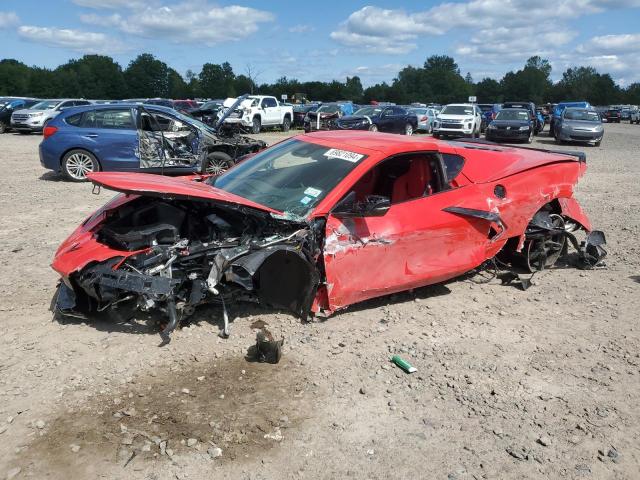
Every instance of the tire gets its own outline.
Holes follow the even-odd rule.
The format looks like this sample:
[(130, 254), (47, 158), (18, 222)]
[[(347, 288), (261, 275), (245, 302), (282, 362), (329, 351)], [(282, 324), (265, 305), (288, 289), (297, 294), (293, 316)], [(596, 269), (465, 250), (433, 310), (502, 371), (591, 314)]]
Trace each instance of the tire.
[(601, 143), (601, 141), (597, 141), (595, 144), (596, 147), (600, 147)]
[(7, 126), (4, 122), (0, 122), (0, 134), (2, 134), (6, 132), (7, 130)]
[(431, 124), (429, 124), (426, 132), (428, 134), (432, 134), (433, 130), (433, 128)]
[(530, 132), (529, 136), (526, 141), (526, 143), (531, 144), (533, 142), (534, 132), (533, 130), (530, 130)]
[(376, 124), (371, 124), (368, 128), (369, 131), (374, 132), (378, 132), (378, 128)]
[(287, 116), (286, 115), (281, 126), (281, 128), (283, 132), (287, 132), (290, 130), (291, 126), (291, 121), (289, 117)]
[(406, 136), (410, 136), (413, 135), (413, 126), (409, 123), (408, 122), (405, 126), (404, 133)]
[(438, 139), (440, 139), (440, 134), (438, 133), (434, 133), (432, 134), (433, 138)]
[(256, 116), (257, 117), (254, 117), (252, 122), (251, 133), (256, 134), (260, 133), (261, 129), (261, 122), (260, 117)]
[(82, 182), (87, 181), (86, 175), (92, 172), (96, 172), (100, 170), (99, 164), (95, 156), (91, 153), (85, 150), (79, 149), (75, 149), (68, 152), (63, 158), (61, 163), (62, 171), (66, 178), (75, 182)]
[(30, 135), (31, 133), (31, 131), (27, 130), (19, 130), (19, 133), (23, 135)]
[(226, 153), (222, 152), (212, 152), (208, 154), (204, 163), (201, 168), (201, 173), (204, 174), (214, 175), (218, 175), (222, 173), (231, 167), (235, 164), (231, 156)]

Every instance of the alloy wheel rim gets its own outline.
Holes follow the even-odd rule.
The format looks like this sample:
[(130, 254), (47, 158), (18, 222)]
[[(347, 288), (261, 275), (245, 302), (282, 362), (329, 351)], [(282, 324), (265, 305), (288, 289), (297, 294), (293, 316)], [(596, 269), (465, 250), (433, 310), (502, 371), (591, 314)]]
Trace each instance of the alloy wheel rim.
[(73, 178), (81, 180), (86, 179), (86, 175), (94, 171), (93, 160), (88, 155), (81, 153), (75, 153), (68, 158), (66, 164), (66, 168), (68, 172)]
[(207, 175), (208, 174), (214, 175), (218, 175), (222, 173), (227, 170), (227, 166), (225, 162), (222, 162), (214, 161), (209, 163), (206, 170)]
[(411, 125), (408, 125), (405, 130), (406, 135), (412, 135), (413, 131), (413, 129)]

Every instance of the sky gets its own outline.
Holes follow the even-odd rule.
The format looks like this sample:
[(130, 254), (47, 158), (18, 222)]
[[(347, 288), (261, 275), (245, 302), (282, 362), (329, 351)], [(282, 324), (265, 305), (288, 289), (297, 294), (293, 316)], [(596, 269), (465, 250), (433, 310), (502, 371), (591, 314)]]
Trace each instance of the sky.
[(476, 82), (486, 77), (500, 79), (507, 71), (520, 69), (529, 56), (538, 55), (551, 60), (553, 80), (558, 80), (568, 66), (590, 65), (602, 73), (609, 73), (621, 86), (640, 81), (640, 0), (490, 0), (365, 2), (337, 0), (307, 1), (274, 0), (270, 1), (151, 0), (0, 0), (0, 58), (14, 58), (27, 64), (52, 68), (85, 54), (109, 54), (124, 67), (140, 53), (151, 53), (184, 75), (189, 70), (199, 72), (203, 64), (229, 62), (237, 75), (250, 69), (259, 83), (272, 82), (281, 77), (325, 81), (358, 75), (365, 86), (393, 79), (405, 65), (421, 66), (429, 55), (444, 54), (454, 57), (463, 75), (469, 71)]

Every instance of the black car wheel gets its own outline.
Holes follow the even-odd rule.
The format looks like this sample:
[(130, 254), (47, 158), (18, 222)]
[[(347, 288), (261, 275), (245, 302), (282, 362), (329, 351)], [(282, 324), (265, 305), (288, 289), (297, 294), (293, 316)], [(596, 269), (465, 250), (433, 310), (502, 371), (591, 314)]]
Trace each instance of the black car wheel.
[(212, 152), (207, 156), (205, 161), (201, 168), (201, 172), (204, 174), (213, 175), (218, 175), (222, 173), (227, 170), (235, 164), (231, 156), (223, 152)]
[(433, 138), (438, 139), (440, 138), (440, 134), (438, 133), (433, 133)]
[(285, 117), (281, 126), (283, 132), (288, 132), (290, 129), (291, 125), (291, 121), (289, 117)]
[(409, 123), (408, 122), (405, 126), (404, 133), (405, 135), (410, 136), (413, 134), (413, 128), (411, 124)]
[(257, 117), (254, 117), (252, 122), (251, 133), (256, 134), (260, 133), (261, 127), (261, 122), (260, 118), (256, 116)]
[(5, 133), (7, 129), (7, 125), (3, 122), (0, 122), (0, 134), (1, 134)]
[(378, 128), (376, 124), (371, 124), (368, 129), (369, 131), (373, 132), (377, 132), (378, 130)]
[(93, 154), (85, 150), (79, 149), (75, 149), (68, 152), (63, 158), (61, 163), (63, 174), (70, 180), (77, 182), (83, 182), (87, 180), (87, 174), (99, 171), (100, 169), (98, 161)]

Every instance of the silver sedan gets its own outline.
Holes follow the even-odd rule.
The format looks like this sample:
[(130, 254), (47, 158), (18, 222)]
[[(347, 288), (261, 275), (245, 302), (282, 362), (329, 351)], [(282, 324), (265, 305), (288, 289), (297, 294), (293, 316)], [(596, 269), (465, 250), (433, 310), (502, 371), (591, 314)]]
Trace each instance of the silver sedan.
[(580, 108), (566, 108), (563, 112), (560, 121), (555, 122), (554, 126), (556, 141), (557, 143), (570, 142), (582, 142), (594, 144), (599, 147), (604, 134), (604, 128), (599, 114), (595, 110)]
[(423, 131), (427, 133), (432, 133), (432, 128), (433, 122), (437, 114), (433, 109), (429, 108), (410, 108), (409, 110), (414, 113), (415, 113), (418, 121), (417, 127), (417, 131)]

